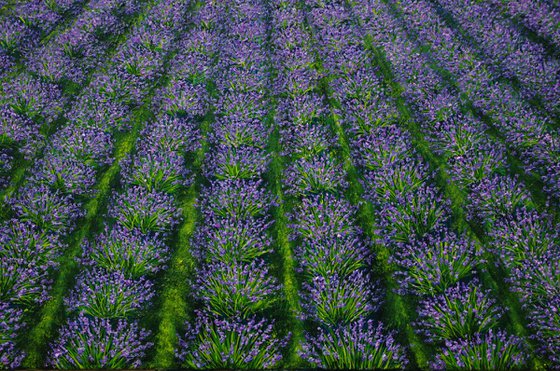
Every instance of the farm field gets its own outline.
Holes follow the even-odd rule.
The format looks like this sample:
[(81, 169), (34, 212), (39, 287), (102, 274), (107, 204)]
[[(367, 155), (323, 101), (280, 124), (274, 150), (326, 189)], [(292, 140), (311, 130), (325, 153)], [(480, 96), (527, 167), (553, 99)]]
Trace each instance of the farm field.
[(560, 2), (551, 0), (0, 0), (0, 369), (264, 369), (560, 369)]

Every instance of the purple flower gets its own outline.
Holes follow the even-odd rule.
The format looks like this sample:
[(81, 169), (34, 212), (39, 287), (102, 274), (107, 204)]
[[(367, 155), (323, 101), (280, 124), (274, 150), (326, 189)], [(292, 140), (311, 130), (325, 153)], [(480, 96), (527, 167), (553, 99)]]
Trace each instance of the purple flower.
[(65, 246), (56, 236), (47, 234), (31, 222), (23, 222), (16, 219), (11, 219), (0, 228), (0, 258), (13, 259), (22, 260), (28, 267), (35, 267), (45, 271), (51, 267), (56, 267), (58, 263), (57, 259)]
[(555, 295), (544, 303), (539, 303), (532, 306), (528, 316), (529, 320), (529, 327), (533, 329), (534, 333), (531, 337), (536, 340), (540, 345), (538, 351), (552, 361), (556, 365), (560, 363), (560, 295)]
[(74, 224), (84, 213), (77, 204), (75, 204), (70, 196), (65, 196), (57, 191), (53, 191), (44, 185), (30, 184), (19, 190), (19, 195), (14, 198), (9, 200), (9, 203), (14, 210), (17, 217), (24, 221), (28, 221), (34, 224), (40, 229), (49, 233), (58, 233), (62, 234), (73, 227)]
[(319, 327), (317, 336), (306, 335), (306, 340), (300, 353), (303, 358), (315, 366), (326, 369), (391, 369), (404, 368), (408, 363), (403, 347), (396, 343), (392, 334), (384, 334), (382, 323), (376, 324), (372, 321), (361, 319), (354, 323), (326, 329)]
[(446, 340), (450, 340), (471, 338), (477, 333), (483, 333), (496, 326), (502, 315), (503, 311), (491, 297), (491, 293), (482, 289), (476, 280), (469, 283), (460, 283), (447, 289), (443, 294), (427, 298), (420, 303), (419, 318), (416, 324), (418, 331), (426, 335), (431, 342), (442, 342)]
[(287, 189), (287, 193), (293, 194), (297, 196), (301, 196), (326, 192), (335, 193), (347, 188), (348, 184), (345, 178), (345, 172), (341, 164), (337, 163), (332, 156), (324, 155), (325, 154), (308, 159), (304, 158), (296, 160), (285, 172), (285, 182)]
[(253, 369), (272, 368), (276, 366), (282, 358), (281, 351), (286, 345), (289, 336), (283, 339), (277, 339), (273, 332), (273, 324), (263, 320), (258, 321), (252, 318), (247, 320), (235, 319), (231, 321), (227, 320), (211, 319), (204, 313), (198, 313), (196, 317), (196, 325), (192, 328), (188, 323), (185, 337), (180, 339), (177, 355), (183, 367), (194, 368), (209, 368), (213, 369), (220, 368), (232, 369), (246, 368)]
[(229, 180), (225, 181), (214, 182), (202, 191), (198, 202), (200, 203), (202, 211), (206, 218), (225, 218), (244, 219), (250, 217), (255, 217), (264, 215), (275, 203), (273, 196), (265, 189), (260, 180), (255, 181), (251, 180)]
[(435, 369), (474, 369), (479, 370), (504, 369), (521, 368), (526, 365), (527, 355), (525, 344), (517, 337), (508, 335), (502, 331), (494, 332), (490, 329), (486, 334), (476, 334), (473, 338), (454, 341), (450, 340), (446, 341), (446, 346), (441, 353), (437, 355), (436, 360), (429, 366)]
[(328, 276), (319, 276), (313, 277), (310, 281), (303, 284), (305, 292), (303, 306), (309, 317), (328, 326), (333, 326), (351, 323), (361, 318), (365, 318), (372, 312), (376, 310), (380, 302), (380, 298), (373, 285), (370, 281), (370, 277), (358, 269), (347, 276), (340, 276), (335, 273)]
[(169, 258), (169, 249), (163, 241), (160, 235), (147, 235), (136, 229), (130, 230), (122, 226), (116, 225), (112, 228), (106, 227), (105, 231), (98, 236), (93, 242), (86, 242), (84, 249), (82, 262), (89, 265), (102, 267), (108, 271), (121, 271), (128, 277), (137, 278), (147, 274), (151, 274), (156, 273), (165, 268), (165, 264)]
[(167, 151), (161, 152), (160, 149), (154, 148), (148, 151), (141, 152), (130, 161), (123, 165), (124, 170), (124, 181), (128, 184), (141, 186), (145, 188), (149, 191), (172, 193), (183, 187), (188, 186), (191, 180), (183, 156), (177, 152), (171, 151)]
[(179, 223), (181, 219), (181, 212), (175, 205), (174, 198), (167, 194), (154, 191), (150, 191), (143, 187), (136, 186), (127, 189), (127, 192), (116, 197), (114, 208), (110, 211), (110, 215), (116, 219), (118, 223), (130, 230), (137, 229), (144, 233), (167, 233), (171, 231), (173, 227)]
[(238, 148), (225, 146), (227, 145), (222, 144), (208, 155), (204, 168), (205, 175), (209, 178), (215, 177), (220, 180), (257, 179), (265, 172), (269, 162), (269, 155), (253, 147), (242, 147)]
[(125, 277), (123, 273), (118, 271), (108, 272), (102, 269), (94, 269), (81, 274), (77, 279), (77, 283), (73, 292), (65, 301), (69, 311), (75, 311), (99, 318), (128, 318), (132, 315), (136, 314), (145, 304), (150, 302), (154, 295), (153, 284), (144, 278), (130, 279)]
[(246, 318), (272, 306), (277, 300), (280, 288), (276, 281), (269, 272), (264, 261), (256, 260), (249, 263), (212, 263), (199, 270), (194, 289), (197, 296), (205, 302), (209, 311), (224, 318)]
[(16, 347), (15, 342), (18, 335), (23, 326), (22, 319), (23, 311), (14, 307), (6, 302), (0, 302), (0, 368), (13, 369), (20, 367), (20, 366), (25, 354)]
[(52, 345), (47, 364), (51, 367), (62, 369), (96, 369), (105, 368), (109, 369), (130, 368), (136, 368), (140, 366), (147, 350), (152, 347), (152, 343), (147, 342), (148, 332), (139, 328), (137, 322), (129, 322), (123, 319), (113, 320), (98, 318), (89, 318), (80, 314), (76, 319), (71, 321), (61, 330), (58, 338)]
[(399, 291), (420, 295), (441, 293), (461, 280), (473, 275), (478, 264), (482, 263), (481, 256), (481, 250), (474, 243), (463, 238), (458, 238), (452, 233), (447, 231), (429, 237), (425, 240), (415, 241), (399, 245), (390, 260), (400, 268), (395, 274), (401, 286)]
[(200, 261), (208, 261), (221, 262), (229, 264), (240, 262), (250, 262), (257, 258), (268, 255), (272, 250), (272, 242), (270, 237), (264, 232), (268, 230), (272, 223), (262, 218), (248, 218), (241, 220), (236, 219), (233, 217), (216, 217), (207, 220), (199, 225), (192, 240), (193, 249), (193, 253)]

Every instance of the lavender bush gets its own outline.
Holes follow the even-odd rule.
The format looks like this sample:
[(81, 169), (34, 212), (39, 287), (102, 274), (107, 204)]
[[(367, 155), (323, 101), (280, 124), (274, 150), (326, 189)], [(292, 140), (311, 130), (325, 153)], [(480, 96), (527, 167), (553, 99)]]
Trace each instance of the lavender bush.
[(260, 368), (271, 368), (277, 365), (282, 357), (279, 351), (287, 339), (277, 339), (272, 332), (272, 325), (267, 323), (263, 320), (259, 321), (251, 318), (245, 321), (235, 320), (231, 322), (224, 320), (212, 320), (200, 313), (194, 328), (188, 327), (185, 337), (180, 340), (179, 348), (177, 355), (183, 366), (193, 368), (247, 368), (251, 369)]
[(107, 319), (91, 318), (81, 315), (75, 319), (69, 322), (61, 331), (58, 339), (50, 352), (48, 364), (52, 367), (61, 369), (76, 368), (86, 369), (105, 368), (123, 368), (138, 367), (146, 351), (153, 345), (145, 340), (149, 333), (139, 329), (137, 324), (122, 319), (115, 321)]
[(317, 367), (329, 369), (385, 369), (404, 368), (408, 363), (405, 354), (405, 350), (395, 342), (392, 334), (385, 334), (382, 325), (369, 321), (361, 320), (350, 325), (341, 326), (326, 330), (320, 328), (317, 337), (309, 337), (309, 342), (305, 344), (301, 352), (302, 357)]

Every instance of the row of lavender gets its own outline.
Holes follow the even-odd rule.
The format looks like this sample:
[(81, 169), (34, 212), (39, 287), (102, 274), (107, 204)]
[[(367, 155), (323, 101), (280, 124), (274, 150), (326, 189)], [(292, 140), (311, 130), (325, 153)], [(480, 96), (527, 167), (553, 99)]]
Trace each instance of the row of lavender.
[[(119, 0), (97, 0), (89, 3), (86, 8), (68, 28), (56, 34), (46, 43), (34, 43), (36, 36), (22, 33), (18, 43), (29, 46), (25, 51), (23, 61), (28, 71), (19, 72), (15, 71), (7, 77), (2, 87), (2, 93), (0, 113), (0, 188), (8, 183), (15, 160), (22, 156), (31, 161), (39, 155), (49, 139), (49, 132), (56, 127), (55, 122), (71, 118), (69, 113), (64, 111), (74, 96), (67, 96), (67, 82), (73, 81), (72, 76), (81, 76), (83, 79), (73, 82), (85, 85), (85, 77), (90, 75), (94, 68), (105, 62), (102, 58), (115, 40), (124, 30), (131, 17), (141, 11), (140, 2), (130, 2)], [(43, 68), (51, 68), (56, 74), (51, 73)], [(72, 94), (76, 93), (76, 89), (69, 89)], [(24, 15), (17, 13), (17, 20)], [(85, 56), (89, 57), (87, 64)], [(77, 53), (71, 51), (82, 50)], [(40, 4), (44, 2), (32, 2)]]
[[(451, 29), (438, 17), (435, 7), (425, 0), (416, 2), (409, 2), (402, 7), (403, 14), (409, 25), (413, 26), (419, 40), (431, 48), (432, 55), (439, 65), (455, 76), (458, 89), (471, 101), (475, 109), (492, 120), (492, 124), (505, 139), (508, 146), (523, 161), (524, 169), (528, 174), (535, 173), (542, 177), (547, 194), (557, 199), (560, 197), (560, 173), (558, 149), (560, 145), (560, 134), (549, 119), (534, 109), (508, 85), (499, 80), (500, 74), (488, 58), (479, 59), (474, 49), (465, 44), (455, 30)], [(546, 75), (553, 76), (558, 73), (548, 69)], [(557, 87), (560, 82), (556, 76), (552, 78)], [(440, 36), (443, 29), (446, 37)]]
[(0, 78), (4, 77), (8, 70), (13, 67), (18, 58), (24, 58), (35, 48), (39, 47), (41, 41), (51, 33), (60, 23), (66, 19), (76, 15), (85, 1), (81, 0), (30, 1), (17, 2), (5, 10), (0, 17), (0, 62)]
[[(150, 333), (140, 328), (137, 317), (149, 307), (154, 296), (153, 275), (164, 269), (171, 250), (169, 244), (171, 232), (181, 220), (176, 198), (177, 192), (188, 184), (190, 178), (185, 160), (186, 154), (194, 150), (198, 139), (191, 117), (178, 117), (178, 111), (160, 103), (169, 93), (167, 87), (158, 93), (155, 110), (161, 109), (160, 115), (141, 132), (134, 155), (129, 156), (121, 162), (122, 190), (113, 195), (108, 214), (109, 218), (103, 233), (83, 245), (82, 260), (83, 269), (72, 292), (65, 301), (68, 324), (62, 329), (50, 355), (48, 365), (58, 368), (113, 368), (138, 367), (152, 344), (147, 339)], [(164, 62), (178, 46), (174, 42), (186, 29), (185, 15), (190, 9), (190, 2), (178, 0), (173, 2), (161, 1), (150, 8), (150, 14), (131, 37), (133, 50), (143, 50), (144, 59), (128, 59), (126, 67), (134, 66), (138, 80), (124, 79), (120, 83), (128, 83), (128, 98), (141, 101), (148, 95), (154, 82), (164, 73)]]
[(514, 77), (521, 82), (523, 95), (526, 99), (540, 95), (551, 114), (558, 115), (560, 100), (560, 83), (557, 78), (560, 71), (560, 61), (547, 54), (544, 46), (525, 37), (518, 28), (513, 25), (510, 19), (504, 17), (492, 2), (478, 2), (471, 0), (452, 1), (448, 0), (439, 0), (438, 2), (454, 19), (457, 23), (476, 44), (483, 55), (486, 63), (502, 73), (502, 75), (508, 78)]
[(356, 224), (357, 207), (351, 205), (343, 196), (348, 186), (344, 168), (338, 156), (338, 141), (328, 124), (329, 111), (320, 87), (321, 75), (316, 69), (316, 56), (305, 25), (305, 14), (296, 0), (275, 3), (272, 20), (275, 30), (273, 38), (275, 67), (278, 73), (274, 88), (278, 95), (277, 122), (280, 130), (281, 142), (288, 165), (284, 173), (283, 183), (288, 202), (293, 204), (290, 218), (297, 268), (302, 282), (301, 299), (307, 331), (300, 353), (305, 361), (315, 366), (325, 368), (389, 368), (404, 367), (407, 363), (403, 348), (396, 344), (391, 334), (386, 334), (382, 324), (373, 320), (379, 305), (381, 295), (379, 283), (370, 276), (372, 258), (370, 243)]
[[(482, 274), (476, 271), (484, 268), (480, 247), (464, 233), (454, 233), (451, 228), (452, 215), (449, 203), (432, 184), (434, 176), (413, 147), (411, 137), (399, 127), (399, 117), (394, 101), (388, 98), (378, 77), (379, 69), (371, 66), (371, 59), (363, 45), (363, 30), (358, 26), (343, 1), (324, 7), (318, 2), (311, 13), (321, 44), (325, 67), (332, 77), (333, 96), (340, 105), (338, 112), (344, 125), (350, 131), (354, 160), (364, 174), (365, 198), (374, 205), (376, 218), (375, 223), (381, 237), (378, 242), (388, 247), (393, 254), (391, 260), (396, 268), (394, 275), (399, 283), (399, 293), (416, 297), (418, 317), (414, 324), (415, 329), (436, 350), (436, 358), (429, 364), (435, 368), (495, 368), (521, 366), (525, 361), (521, 340), (500, 330), (506, 324), (501, 318), (504, 311), (492, 298), (493, 292), (486, 290), (480, 282)], [(368, 18), (364, 24), (370, 27), (375, 20)], [(387, 23), (374, 26), (387, 30)], [(365, 6), (361, 11), (372, 11)], [(361, 16), (372, 16), (357, 12)]]
[[(143, 87), (161, 73), (164, 51), (160, 49), (147, 47), (154, 36), (159, 34), (163, 41), (169, 38), (169, 34), (162, 34), (158, 24), (149, 19), (134, 29), (133, 36), (119, 50), (107, 70), (96, 74), (92, 83), (79, 98), (68, 115), (68, 126), (56, 134), (46, 148), (44, 158), (35, 163), (24, 187), (8, 202), (12, 212), (12, 219), (2, 225), (2, 299), (5, 309), (21, 316), (23, 308), (36, 307), (48, 299), (50, 287), (59, 265), (58, 257), (64, 253), (67, 247), (65, 242), (85, 212), (85, 202), (95, 195), (95, 181), (103, 171), (104, 167), (112, 162), (115, 149), (114, 136), (120, 132), (130, 130), (132, 114), (137, 104), (122, 98), (131, 95), (146, 94), (149, 90)], [(128, 83), (125, 89), (112, 83), (110, 77), (119, 75)], [(22, 356), (18, 350), (16, 358), (8, 358), (6, 365), (10, 367), (17, 366)], [(13, 331), (5, 331), (9, 340), (6, 344), (11, 348), (17, 333)], [(129, 66), (144, 66), (139, 74), (129, 70)]]
[(558, 24), (560, 17), (560, 11), (546, 1), (540, 0), (529, 2), (521, 0), (493, 0), (491, 4), (505, 14), (520, 22), (525, 27), (547, 41), (552, 43), (555, 48), (560, 52), (560, 28)]
[[(550, 222), (545, 215), (540, 217), (537, 212), (531, 211), (532, 219), (536, 217), (539, 221), (537, 226), (529, 227), (520, 215), (512, 218), (509, 214), (518, 204), (509, 209), (508, 203), (516, 202), (516, 197), (507, 201), (512, 183), (517, 191), (519, 188), (513, 179), (500, 176), (507, 166), (504, 162), (503, 148), (487, 142), (485, 135), (472, 124), (474, 119), (460, 115), (456, 98), (454, 105), (452, 95), (444, 89), (438, 96), (427, 95), (426, 91), (436, 91), (433, 84), (438, 81), (443, 87), (443, 82), (424, 64), (418, 62), (419, 56), (405, 41), (406, 34), (401, 31), (399, 41), (383, 38), (382, 30), (390, 25), (396, 30), (394, 22), (377, 14), (374, 18), (366, 13), (368, 24), (384, 25), (369, 31), (377, 37), (375, 41), (384, 47), (388, 58), (396, 68), (397, 78), (405, 88), (405, 93), (415, 109), (422, 107), (433, 107), (433, 111), (418, 113), (416, 119), (424, 124), (422, 128), (431, 138), (433, 149), (439, 155), (449, 159), (449, 167), (454, 181), (463, 186), (465, 191), (470, 192), (473, 202), (469, 216), (474, 221), (478, 222), (482, 214), (482, 222), (490, 228), (505, 224), (510, 226), (508, 230), (501, 229), (494, 237), (504, 232), (501, 249), (492, 245), (491, 252), (510, 259), (504, 261), (506, 265), (517, 259), (516, 264), (528, 262), (530, 247), (509, 242), (509, 248), (503, 245), (512, 235), (514, 226), (524, 228), (535, 228), (542, 231), (549, 241), (554, 241), (555, 237), (548, 228)], [(548, 340), (540, 339), (545, 352), (554, 354), (555, 342), (550, 336), (554, 331), (544, 331), (537, 330), (537, 337), (548, 336)], [(543, 318), (536, 311), (532, 313), (534, 321), (533, 326), (539, 327), (539, 322), (549, 330), (555, 318), (549, 316), (547, 325), (543, 324)], [(382, 14), (389, 14), (388, 9), (380, 6), (376, 10)], [(506, 216), (513, 220), (506, 221), (502, 219), (501, 223), (496, 220)], [(414, 71), (414, 75), (408, 76), (409, 71)], [(526, 204), (531, 209), (531, 201)]]
[[(384, 47), (388, 57), (397, 72), (397, 79), (403, 86), (408, 100), (418, 113), (417, 118), (430, 141), (434, 152), (446, 159), (453, 179), (469, 197), (467, 217), (471, 223), (483, 226), (488, 236), (488, 250), (507, 274), (507, 281), (515, 292), (519, 292), (524, 308), (528, 312), (529, 326), (534, 331), (532, 336), (538, 343), (540, 353), (556, 364), (560, 361), (557, 355), (560, 348), (560, 319), (558, 315), (558, 248), (560, 240), (557, 226), (551, 216), (537, 210), (525, 185), (516, 178), (508, 175), (504, 146), (491, 141), (485, 133), (485, 125), (473, 116), (461, 113), (459, 97), (444, 88), (439, 91), (434, 89), (435, 85), (444, 86), (442, 79), (429, 68), (426, 60), (414, 55), (413, 45), (404, 42), (400, 45), (393, 41), (381, 39), (381, 28), (372, 31)], [(440, 53), (457, 49), (451, 45), (451, 37), (443, 39), (435, 35), (445, 29), (447, 35), (452, 35), (451, 31), (438, 22), (432, 8), (422, 1), (403, 2), (405, 20), (415, 26), (421, 36), (435, 45)], [(393, 29), (405, 40), (406, 35), (399, 25), (393, 23)], [(428, 112), (420, 113), (419, 107), (431, 107)], [(448, 53), (446, 63), (453, 64), (453, 58)], [(433, 95), (422, 93), (427, 91), (438, 92)], [(379, 24), (380, 18), (370, 19)]]
[[(212, 123), (208, 137), (209, 150), (203, 165), (205, 184), (197, 200), (202, 219), (192, 240), (193, 252), (198, 262), (194, 299), (198, 306), (194, 323), (187, 323), (186, 335), (181, 339), (177, 355), (182, 366), (196, 368), (266, 368), (276, 366), (282, 357), (281, 350), (286, 340), (275, 330), (273, 310), (281, 295), (280, 288), (270, 271), (272, 248), (270, 233), (272, 223), (269, 213), (275, 201), (262, 180), (270, 158), (265, 149), (270, 131), (266, 126), (267, 105), (265, 94), (267, 80), (265, 45), (267, 32), (265, 23), (266, 9), (257, 1), (228, 1), (206, 5), (200, 20), (207, 26), (199, 35), (201, 50), (216, 58), (216, 63), (209, 72), (214, 83), (211, 96), (215, 118)], [(198, 73), (208, 70), (208, 61), (201, 59), (198, 63)]]

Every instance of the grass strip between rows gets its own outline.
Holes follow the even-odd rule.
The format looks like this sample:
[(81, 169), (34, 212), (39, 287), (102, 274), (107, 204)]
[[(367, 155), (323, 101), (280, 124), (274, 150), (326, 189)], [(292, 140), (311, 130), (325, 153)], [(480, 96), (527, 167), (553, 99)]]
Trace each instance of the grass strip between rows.
[(290, 230), (288, 226), (287, 210), (282, 188), (282, 184), (281, 180), (283, 176), (284, 162), (281, 153), (281, 149), (279, 128), (276, 125), (269, 141), (269, 151), (272, 156), (269, 171), (269, 182), (271, 191), (277, 198), (278, 205), (273, 212), (274, 218), (275, 252), (280, 255), (282, 272), (281, 277), (282, 285), (287, 305), (287, 326), (291, 332), (291, 336), (286, 358), (283, 365), (288, 368), (294, 368), (301, 367), (302, 362), (299, 352), (301, 345), (304, 341), (304, 328), (302, 320), (299, 319), (302, 309), (299, 301), (298, 282), (295, 273), (296, 264), (293, 253), (293, 249), (290, 239)]
[[(207, 140), (203, 139), (202, 146), (197, 152), (192, 167), (195, 180), (188, 189), (186, 193), (179, 198), (184, 220), (178, 232), (176, 240), (176, 248), (161, 283), (163, 287), (160, 297), (161, 304), (158, 308), (158, 314), (159, 320), (158, 331), (155, 337), (155, 350), (153, 359), (148, 363), (149, 367), (160, 368), (170, 368), (175, 366), (175, 352), (178, 342), (177, 332), (189, 318), (191, 310), (191, 304), (186, 300), (190, 297), (191, 287), (187, 284), (193, 276), (196, 265), (195, 259), (192, 255), (190, 241), (198, 220), (199, 216), (195, 203), (197, 198), (202, 177), (200, 170), (208, 148)], [(204, 139), (209, 131), (214, 118), (213, 113), (209, 112), (203, 120), (200, 128)]]
[(293, 247), (290, 238), (290, 233), (288, 214), (293, 205), (286, 201), (282, 187), (282, 180), (286, 161), (282, 155), (282, 146), (280, 140), (280, 129), (275, 119), (275, 114), (278, 103), (278, 98), (272, 88), (274, 80), (278, 78), (278, 72), (275, 68), (272, 60), (274, 31), (276, 31), (272, 24), (273, 20), (272, 15), (273, 10), (269, 0), (263, 0), (268, 16), (266, 21), (268, 25), (268, 31), (266, 43), (267, 60), (270, 79), (267, 92), (270, 110), (265, 118), (272, 130), (267, 145), (267, 152), (272, 156), (266, 176), (269, 189), (276, 198), (278, 205), (273, 210), (274, 223), (272, 228), (275, 256), (279, 261), (280, 270), (278, 274), (281, 282), (285, 300), (283, 308), (278, 308), (286, 315), (282, 319), (286, 328), (291, 334), (290, 340), (284, 355), (283, 367), (290, 368), (297, 368), (302, 367), (302, 360), (299, 352), (305, 339), (303, 322), (300, 317), (302, 310), (299, 298), (299, 284), (295, 274), (296, 262), (294, 258)]

